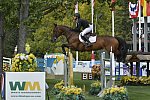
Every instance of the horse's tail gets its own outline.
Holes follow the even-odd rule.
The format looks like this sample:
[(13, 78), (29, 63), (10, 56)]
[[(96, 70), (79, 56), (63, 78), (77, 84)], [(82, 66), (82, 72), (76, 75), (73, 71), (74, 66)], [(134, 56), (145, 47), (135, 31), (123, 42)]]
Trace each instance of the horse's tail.
[(119, 37), (114, 37), (119, 41), (119, 45), (120, 57), (120, 61), (121, 59), (124, 63), (127, 55), (127, 53), (128, 49), (127, 44), (125, 40)]

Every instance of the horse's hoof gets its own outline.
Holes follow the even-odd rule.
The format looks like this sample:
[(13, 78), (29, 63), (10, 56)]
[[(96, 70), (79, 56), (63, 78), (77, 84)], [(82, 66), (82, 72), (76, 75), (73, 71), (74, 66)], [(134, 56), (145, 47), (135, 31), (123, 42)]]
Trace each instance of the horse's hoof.
[(125, 59), (120, 58), (115, 61), (120, 62), (125, 63)]
[(124, 59), (121, 61), (124, 63), (127, 61)]
[(120, 59), (116, 59), (117, 62), (122, 62), (122, 60)]
[(120, 62), (122, 61), (117, 59), (117, 60), (115, 61)]
[(67, 55), (66, 52), (63, 52), (64, 55)]

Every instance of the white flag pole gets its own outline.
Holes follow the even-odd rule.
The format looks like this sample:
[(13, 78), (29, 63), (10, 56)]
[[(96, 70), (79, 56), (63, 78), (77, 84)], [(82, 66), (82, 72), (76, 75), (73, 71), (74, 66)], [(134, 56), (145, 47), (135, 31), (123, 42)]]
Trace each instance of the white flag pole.
[(139, 4), (139, 51), (141, 51), (141, 9), (140, 0), (138, 0)]
[[(75, 13), (78, 13), (78, 2), (76, 2), (75, 7)], [(78, 64), (78, 51), (76, 51), (76, 67)]]
[(112, 35), (114, 38), (114, 10), (112, 10)]
[[(92, 34), (94, 32), (93, 28), (94, 18), (94, 0), (91, 0), (91, 8), (92, 12), (91, 10), (92, 14)], [(91, 66), (93, 66), (95, 62), (95, 58), (94, 51), (92, 49), (91, 60)]]
[(75, 7), (75, 13), (78, 13), (78, 2), (76, 2)]
[[(114, 85), (115, 77), (115, 62), (113, 50), (113, 47), (111, 47), (110, 57), (111, 61), (110, 59), (111, 70), (110, 75), (111, 76), (110, 81), (110, 86), (113, 86)], [(112, 9), (112, 36), (113, 38), (115, 34), (114, 29), (114, 6)]]
[[(94, 15), (94, 0), (91, 0), (92, 4), (91, 6), (92, 8), (91, 7), (92, 13), (92, 26), (94, 22), (94, 17), (93, 19)], [(94, 32), (93, 28), (92, 30), (92, 34)]]

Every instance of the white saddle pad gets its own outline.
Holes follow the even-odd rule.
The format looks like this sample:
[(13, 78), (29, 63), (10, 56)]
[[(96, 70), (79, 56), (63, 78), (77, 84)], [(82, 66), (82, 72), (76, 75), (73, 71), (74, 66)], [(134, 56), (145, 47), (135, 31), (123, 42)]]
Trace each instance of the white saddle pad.
[[(98, 36), (91, 36), (90, 35), (89, 40), (91, 43), (95, 43), (96, 41), (96, 37)], [(80, 34), (79, 33), (79, 38), (80, 42), (84, 43), (84, 40), (82, 39)]]

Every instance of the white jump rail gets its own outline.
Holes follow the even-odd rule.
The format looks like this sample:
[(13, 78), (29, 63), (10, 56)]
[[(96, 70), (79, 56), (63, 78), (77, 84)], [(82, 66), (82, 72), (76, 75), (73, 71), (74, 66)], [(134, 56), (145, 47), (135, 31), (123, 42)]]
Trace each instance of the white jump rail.
[(11, 68), (12, 63), (12, 59), (11, 58), (3, 57), (3, 63), (5, 63), (9, 64), (10, 68)]
[(11, 66), (12, 62), (12, 59), (11, 58), (3, 57), (3, 62), (6, 63), (10, 64)]

